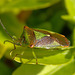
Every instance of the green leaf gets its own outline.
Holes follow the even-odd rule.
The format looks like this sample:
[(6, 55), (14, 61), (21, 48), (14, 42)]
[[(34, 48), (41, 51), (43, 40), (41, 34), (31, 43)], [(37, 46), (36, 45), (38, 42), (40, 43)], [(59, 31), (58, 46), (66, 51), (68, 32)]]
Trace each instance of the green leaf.
[(59, 65), (46, 65), (48, 66), (42, 65), (37, 65), (31, 64), (33, 65), (29, 64), (30, 65), (26, 64), (23, 64), (18, 68), (14, 71), (12, 75), (22, 75), (20, 74), (25, 75), (65, 75), (63, 74), (67, 75), (71, 75), (75, 72), (74, 68), (75, 69), (74, 65), (75, 67), (74, 61), (71, 60), (70, 62), (65, 64)]
[(0, 45), (0, 60), (4, 54), (6, 50), (6, 46), (4, 46), (1, 42)]
[(75, 27), (74, 25), (73, 32), (73, 38), (74, 42), (73, 40), (73, 45), (75, 48)]
[(28, 64), (22, 64), (21, 66), (14, 71), (12, 75), (22, 75), (20, 74), (25, 75), (44, 75), (48, 72), (53, 70), (53, 69), (57, 67), (58, 66), (48, 65), (47, 66), (41, 65), (36, 65), (32, 64), (31, 66), (31, 64), (27, 65)]
[(65, 4), (68, 11), (69, 15), (74, 16), (75, 16), (75, 0), (65, 0)]
[(67, 10), (69, 14), (70, 15), (65, 15), (61, 17), (65, 20), (67, 20), (71, 22), (71, 23), (74, 22), (75, 24), (75, 0), (65, 0), (65, 5)]
[(71, 22), (72, 25), (68, 24), (70, 25), (68, 25), (70, 29), (74, 27), (73, 22), (75, 25), (75, 0), (65, 0), (65, 5), (67, 10), (69, 14), (70, 15), (63, 15), (62, 17), (63, 19), (68, 21)]
[[(59, 67), (59, 69), (54, 73), (51, 75), (73, 75), (75, 72), (75, 61), (73, 59), (72, 61)], [(49, 72), (49, 74), (50, 74), (50, 73)]]
[(12, 0), (10, 1), (5, 1), (0, 10), (1, 10), (1, 12), (9, 11), (13, 11), (26, 10), (31, 10), (36, 9), (45, 8), (50, 6), (60, 1), (61, 0), (41, 0), (43, 1), (39, 0), (13, 0), (15, 1)]
[(67, 57), (69, 52), (69, 50), (65, 49), (65, 51), (60, 49), (61, 48), (57, 49), (59, 48), (56, 48), (52, 50), (53, 49), (49, 49), (35, 48), (21, 47), (16, 47), (18, 48), (14, 50), (13, 49), (12, 54), (13, 59), (15, 56), (15, 60), (18, 62), (23, 63), (36, 63), (36, 60), (32, 53), (32, 49), (34, 51), (37, 58), (38, 63), (41, 64), (60, 64), (68, 62), (71, 58), (72, 55), (70, 53), (70, 58)]
[[(63, 17), (61, 18), (72, 23), (75, 23), (75, 16), (70, 16), (72, 15), (68, 16), (70, 15), (64, 15), (60, 17)], [(72, 26), (73, 26), (73, 25), (72, 24)], [(70, 25), (70, 27), (71, 27), (71, 26)]]

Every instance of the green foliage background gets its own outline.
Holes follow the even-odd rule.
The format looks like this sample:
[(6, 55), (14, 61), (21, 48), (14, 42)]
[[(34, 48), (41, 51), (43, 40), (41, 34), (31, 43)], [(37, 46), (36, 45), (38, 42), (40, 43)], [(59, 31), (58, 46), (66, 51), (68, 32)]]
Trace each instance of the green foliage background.
[[(13, 48), (13, 44), (9, 43), (2, 44), (6, 40), (12, 40), (6, 33), (0, 25), (0, 59), (0, 75), (6, 75), (4, 74), (11, 75), (75, 75), (75, 0), (26, 0), (0, 0), (0, 18), (2, 22), (6, 28), (9, 33), (13, 36), (17, 36), (15, 37), (19, 38), (23, 30), (23, 26), (26, 25), (32, 28), (46, 29), (47, 30), (63, 34), (64, 35), (70, 40), (70, 47), (66, 48), (61, 48), (53, 50), (54, 49), (48, 49), (50, 50), (44, 49), (36, 49), (34, 48), (32, 49), (25, 46), (26, 47), (23, 47), (17, 46), (17, 49), (12, 52), (12, 56), (10, 56), (10, 52)], [(33, 49), (34, 51), (38, 59), (38, 63), (40, 64), (35, 64), (35, 59), (32, 53)], [(21, 54), (15, 58), (15, 61), (11, 59), (16, 55), (14, 54)]]

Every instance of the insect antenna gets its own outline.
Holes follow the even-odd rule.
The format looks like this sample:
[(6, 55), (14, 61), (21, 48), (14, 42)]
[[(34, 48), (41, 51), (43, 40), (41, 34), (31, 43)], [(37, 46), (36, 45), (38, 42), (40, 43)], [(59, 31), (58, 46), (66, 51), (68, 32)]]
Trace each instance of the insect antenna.
[(1, 20), (0, 18), (0, 23), (3, 28), (8, 35), (13, 39), (16, 40), (16, 39), (12, 37), (6, 29)]

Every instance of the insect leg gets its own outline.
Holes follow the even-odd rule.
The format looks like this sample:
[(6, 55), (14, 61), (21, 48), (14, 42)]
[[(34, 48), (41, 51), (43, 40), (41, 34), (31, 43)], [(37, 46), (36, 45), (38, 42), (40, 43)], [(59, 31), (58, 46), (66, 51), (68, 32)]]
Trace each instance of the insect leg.
[(6, 40), (5, 39), (4, 44), (7, 42), (14, 43), (8, 40)]
[[(21, 54), (16, 54), (13, 58), (13, 60), (19, 55)], [(21, 63), (23, 63), (21, 57), (20, 58)]]
[(6, 40), (5, 39), (4, 44), (7, 42), (11, 42), (10, 43), (14, 44), (14, 49), (13, 48), (10, 52), (10, 56), (11, 55), (13, 50), (17, 49), (16, 48), (15, 44), (12, 42), (8, 40)]
[(14, 49), (13, 48), (10, 52), (10, 56), (11, 55), (13, 50), (17, 49), (16, 48), (15, 43), (14, 45)]
[(36, 60), (36, 64), (38, 64), (37, 58), (35, 53), (33, 49), (32, 48), (32, 53), (34, 57)]
[[(12, 49), (10, 54), (11, 56), (12, 51), (16, 49), (15, 43), (14, 45), (14, 49)], [(18, 55), (21, 56), (21, 54), (16, 54), (13, 59), (14, 60)], [(21, 63), (23, 63), (21, 57), (20, 58)]]
[(15, 58), (16, 57), (20, 54), (16, 54), (13, 58), (14, 61)]

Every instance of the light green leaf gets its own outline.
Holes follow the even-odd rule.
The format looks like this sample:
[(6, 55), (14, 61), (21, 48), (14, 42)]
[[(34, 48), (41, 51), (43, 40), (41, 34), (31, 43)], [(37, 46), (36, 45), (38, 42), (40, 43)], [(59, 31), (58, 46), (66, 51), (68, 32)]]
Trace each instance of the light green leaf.
[(75, 27), (74, 25), (73, 32), (73, 38), (74, 42), (73, 40), (73, 45), (75, 48)]
[(53, 70), (53, 69), (57, 67), (57, 64), (56, 66), (54, 65), (55, 66), (51, 65), (46, 65), (48, 66), (40, 65), (36, 65), (32, 64), (31, 66), (31, 64), (27, 65), (28, 64), (22, 64), (21, 66), (14, 71), (12, 75), (22, 75), (20, 74), (25, 75), (44, 75), (48, 72)]
[[(69, 54), (69, 50), (65, 49), (65, 51), (60, 49), (60, 47), (58, 50), (58, 48), (51, 50), (53, 49), (49, 49), (35, 48), (21, 47), (17, 47), (17, 49), (12, 51), (12, 57), (14, 58), (15, 56), (15, 60), (18, 62), (23, 63), (36, 63), (36, 60), (32, 53), (32, 49), (34, 51), (37, 58), (38, 63), (41, 64), (60, 64), (68, 62), (71, 58), (71, 54)], [(68, 59), (68, 53), (70, 57)], [(71, 52), (70, 51), (70, 53), (71, 53)], [(16, 57), (16, 55), (17, 55), (17, 56)]]
[[(62, 17), (63, 19), (68, 21), (72, 23), (75, 23), (75, 0), (65, 0), (65, 6), (69, 14), (70, 15), (63, 15)], [(70, 26), (68, 26), (72, 28), (74, 26), (72, 25)]]
[(13, 11), (26, 10), (31, 10), (36, 9), (45, 8), (50, 6), (60, 1), (61, 0), (12, 0), (10, 1), (5, 1), (5, 2), (2, 6), (0, 10), (3, 12), (8, 11)]
[(4, 54), (6, 50), (6, 46), (4, 46), (1, 42), (0, 45), (0, 60)]
[(74, 16), (75, 16), (75, 0), (65, 0), (65, 4), (68, 11), (69, 15)]
[(29, 64), (30, 65), (26, 64), (23, 64), (18, 68), (14, 71), (12, 75), (22, 75), (20, 74), (25, 75), (72, 75), (75, 71), (74, 72), (75, 67), (73, 66), (75, 66), (74, 61), (71, 60), (70, 62), (65, 64), (59, 65), (46, 65), (48, 66), (42, 65), (37, 65), (31, 64), (33, 65)]
[[(73, 59), (72, 61), (59, 67), (59, 69), (54, 73), (51, 75), (73, 75), (75, 72), (75, 61)], [(50, 73), (49, 72), (49, 74), (50, 74)]]
[(68, 15), (64, 15), (60, 17), (63, 17), (61, 18), (72, 23), (75, 23), (75, 16)]

